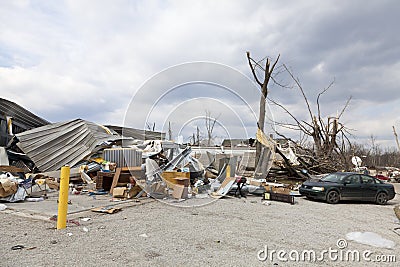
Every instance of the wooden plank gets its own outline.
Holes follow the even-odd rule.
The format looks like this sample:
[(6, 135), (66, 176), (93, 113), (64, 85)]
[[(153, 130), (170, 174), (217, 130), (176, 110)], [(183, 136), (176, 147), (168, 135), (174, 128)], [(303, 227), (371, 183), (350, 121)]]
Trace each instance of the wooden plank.
[(123, 167), (121, 168), (123, 172), (124, 171), (141, 171), (141, 166), (137, 166), (139, 167)]
[(236, 178), (234, 177), (226, 177), (224, 181), (222, 183), (220, 187), (217, 191), (212, 193), (211, 196), (215, 198), (219, 198), (223, 196), (227, 195), (227, 194), (230, 190), (233, 185), (236, 181)]
[(20, 168), (13, 166), (0, 166), (0, 171), (9, 172), (23, 172), (25, 171), (21, 168)]
[(187, 199), (188, 197), (188, 187), (186, 187), (182, 185), (177, 185), (177, 183), (174, 187), (172, 195), (175, 199)]
[(289, 203), (293, 205), (294, 205), (294, 196), (286, 194), (277, 193), (269, 192), (265, 192), (264, 195), (263, 199), (266, 200), (272, 200)]
[(119, 177), (121, 173), (122, 168), (117, 168), (115, 173), (114, 176), (112, 184), (110, 190), (110, 194), (114, 193), (113, 192), (114, 186), (115, 188), (118, 182), (119, 178)]
[[(38, 173), (34, 175), (42, 175), (48, 177), (57, 178), (59, 179), (61, 175), (61, 170), (57, 170), (59, 171), (53, 171)], [(80, 175), (79, 168), (71, 168), (70, 171), (70, 178), (75, 177), (80, 177)]]

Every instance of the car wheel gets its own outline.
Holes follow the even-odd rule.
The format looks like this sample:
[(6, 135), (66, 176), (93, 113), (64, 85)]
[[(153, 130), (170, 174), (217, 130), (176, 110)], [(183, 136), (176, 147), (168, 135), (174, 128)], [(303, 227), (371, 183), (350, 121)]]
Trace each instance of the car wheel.
[(326, 201), (330, 204), (337, 204), (339, 202), (340, 198), (340, 196), (338, 192), (334, 190), (327, 192)]
[(386, 204), (388, 200), (387, 194), (384, 192), (379, 192), (376, 197), (376, 202), (377, 204), (382, 205)]

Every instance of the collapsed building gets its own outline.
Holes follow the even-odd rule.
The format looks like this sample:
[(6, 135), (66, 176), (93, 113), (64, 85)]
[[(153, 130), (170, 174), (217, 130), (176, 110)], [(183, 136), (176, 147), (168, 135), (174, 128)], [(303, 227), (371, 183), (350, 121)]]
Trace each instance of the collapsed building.
[[(40, 118), (12, 102), (3, 99), (1, 108), (3, 139), (0, 165), (12, 165), (8, 167), (0, 166), (0, 171), (19, 172), (19, 179), (11, 179), (13, 183), (24, 187), (38, 185), (38, 181), (57, 189), (60, 178), (60, 169), (64, 166), (71, 166), (71, 183), (79, 190), (83, 189), (98, 193), (107, 192), (114, 197), (136, 197), (144, 195), (160, 198), (184, 199), (196, 194), (218, 197), (237, 191), (240, 179), (247, 177), (247, 182), (242, 189), (246, 192), (257, 194), (265, 193), (265, 182), (274, 182), (283, 174), (287, 177), (305, 178), (296, 166), (300, 165), (290, 145), (277, 141), (258, 132), (256, 140), (264, 145), (260, 158), (256, 160), (254, 145), (255, 139), (225, 141), (226, 148), (209, 148), (203, 152), (202, 148), (176, 143), (165, 139), (165, 133), (111, 125), (105, 126), (81, 119), (52, 123)], [(2, 178), (3, 188), (10, 188), (10, 176)], [(17, 193), (15, 187), (0, 196), (7, 197)], [(13, 197), (12, 200), (21, 200), (25, 196), (22, 192), (19, 197)]]

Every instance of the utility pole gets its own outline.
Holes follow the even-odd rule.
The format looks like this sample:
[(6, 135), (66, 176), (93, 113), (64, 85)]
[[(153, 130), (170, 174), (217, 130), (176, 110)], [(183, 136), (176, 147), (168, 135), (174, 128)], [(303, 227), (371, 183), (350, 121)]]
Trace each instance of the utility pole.
[(198, 125), (196, 131), (197, 129), (197, 141), (196, 142), (197, 146), (200, 146), (200, 131)]
[(168, 124), (169, 124), (168, 130), (169, 140), (172, 141), (172, 132), (170, 120)]

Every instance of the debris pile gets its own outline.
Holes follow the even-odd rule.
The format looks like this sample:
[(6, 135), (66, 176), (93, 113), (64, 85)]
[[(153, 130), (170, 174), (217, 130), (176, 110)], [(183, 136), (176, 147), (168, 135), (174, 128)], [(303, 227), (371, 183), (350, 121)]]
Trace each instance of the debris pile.
[[(236, 148), (226, 149), (222, 148), (201, 148), (165, 140), (165, 133), (162, 133), (117, 126), (106, 126), (80, 119), (63, 122), (51, 123), (36, 116), (23, 109), (12, 106), (5, 102), (11, 108), (3, 110), (1, 115), (2, 125), (8, 125), (1, 132), (2, 142), (7, 141), (6, 145), (0, 146), (0, 200), (13, 202), (36, 197), (46, 199), (48, 190), (59, 190), (61, 166), (70, 166), (70, 193), (75, 194), (85, 194), (89, 196), (110, 195), (114, 201), (143, 197), (150, 197), (158, 199), (182, 201), (188, 199), (220, 198), (229, 194), (241, 197), (251, 194), (262, 196), (264, 200), (276, 200), (293, 203), (299, 183), (324, 170), (337, 170), (333, 162), (317, 161), (311, 150), (296, 146), (286, 139), (276, 140), (266, 135), (259, 129), (255, 139), (239, 142)], [(255, 140), (262, 145), (261, 155), (256, 160)], [(400, 172), (392, 170), (390, 177), (398, 177)]]

